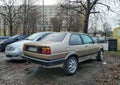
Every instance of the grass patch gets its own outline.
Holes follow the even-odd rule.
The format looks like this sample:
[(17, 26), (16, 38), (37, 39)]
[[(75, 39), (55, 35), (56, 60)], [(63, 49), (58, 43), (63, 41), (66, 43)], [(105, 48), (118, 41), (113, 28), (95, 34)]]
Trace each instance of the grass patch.
[(106, 56), (107, 55), (111, 55), (120, 56), (120, 51), (105, 51)]

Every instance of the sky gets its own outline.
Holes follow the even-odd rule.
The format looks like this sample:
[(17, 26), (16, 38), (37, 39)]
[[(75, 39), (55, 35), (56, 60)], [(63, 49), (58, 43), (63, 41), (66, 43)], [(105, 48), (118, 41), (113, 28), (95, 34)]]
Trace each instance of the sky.
[[(57, 0), (44, 0), (44, 4), (47, 5), (52, 5), (57, 4)], [(42, 1), (43, 0), (41, 0), (41, 1)]]
[(41, 4), (42, 6), (42, 1), (44, 1), (44, 5), (53, 5), (57, 4), (57, 1), (59, 0), (38, 0), (38, 3), (35, 4)]
[(108, 23), (111, 25), (112, 29), (113, 29), (119, 26), (119, 21), (117, 20), (120, 20), (120, 9), (119, 11), (120, 7), (120, 4), (118, 3), (114, 3), (110, 2), (112, 3), (108, 3), (110, 7), (110, 8), (109, 12), (107, 8), (106, 11), (104, 18), (105, 16), (106, 18)]
[[(44, 4), (47, 5), (53, 5), (57, 4), (57, 1), (59, 0), (36, 0), (37, 1), (36, 4), (42, 4), (42, 1), (44, 1)], [(16, 1), (15, 4), (17, 5), (21, 4), (21, 1), (23, 0), (14, 0)], [(9, 1), (11, 0), (4, 0), (8, 2)], [(0, 4), (2, 4), (1, 1)], [(33, 0), (33, 1), (34, 1), (34, 0)]]

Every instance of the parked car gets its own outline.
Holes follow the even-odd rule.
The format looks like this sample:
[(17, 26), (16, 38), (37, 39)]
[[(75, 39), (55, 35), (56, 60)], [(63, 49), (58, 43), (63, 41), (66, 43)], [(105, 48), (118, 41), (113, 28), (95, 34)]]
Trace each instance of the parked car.
[(107, 43), (109, 40), (109, 38), (99, 38), (99, 43)]
[(22, 59), (23, 47), (24, 43), (29, 42), (39, 41), (52, 32), (38, 32), (40, 33), (35, 33), (31, 35), (25, 39), (24, 40), (13, 43), (7, 46), (5, 52), (6, 57), (10, 58), (11, 59), (20, 59), (18, 60)]
[(93, 41), (97, 43), (99, 43), (99, 37), (92, 37)]
[(94, 42), (90, 36), (86, 34), (80, 33), (72, 33), (62, 32), (60, 33), (54, 33), (49, 35), (39, 42), (29, 43), (24, 44), (24, 52), (23, 50), (24, 55), (23, 57), (26, 61), (35, 63), (39, 64), (44, 67), (62, 67), (64, 70), (66, 74), (70, 75), (75, 73), (77, 69), (78, 65), (78, 63), (92, 58), (96, 58), (97, 60), (101, 60), (103, 57), (103, 46), (96, 43), (94, 43)]
[(7, 45), (12, 43), (18, 41), (25, 39), (28, 35), (22, 34), (18, 35), (16, 35), (11, 37), (8, 39), (6, 39), (0, 42), (0, 50), (3, 51), (4, 51)]
[(0, 42), (6, 39), (9, 39), (9, 36), (0, 36)]

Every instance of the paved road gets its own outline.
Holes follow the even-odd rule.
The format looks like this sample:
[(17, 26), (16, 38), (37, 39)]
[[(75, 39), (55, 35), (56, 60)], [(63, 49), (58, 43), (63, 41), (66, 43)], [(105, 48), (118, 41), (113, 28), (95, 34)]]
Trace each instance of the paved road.
[(3, 52), (1, 52), (0, 55), (0, 85), (94, 85), (92, 84), (93, 82), (89, 80), (91, 79), (92, 75), (99, 71), (101, 67), (100, 64), (102, 62), (98, 62), (94, 60), (90, 60), (79, 64), (78, 70), (77, 70), (76, 74), (75, 74), (71, 76), (67, 76), (64, 74), (62, 69), (61, 68), (57, 68), (49, 69), (41, 68), (37, 65), (36, 64), (32, 64), (26, 65), (25, 61), (16, 61), (10, 60), (6, 58)]

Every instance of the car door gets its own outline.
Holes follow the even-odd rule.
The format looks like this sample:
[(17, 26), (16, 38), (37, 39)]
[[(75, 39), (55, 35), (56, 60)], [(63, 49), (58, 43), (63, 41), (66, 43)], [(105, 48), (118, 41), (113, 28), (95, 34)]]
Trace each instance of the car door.
[(69, 47), (66, 49), (70, 52), (68, 53), (75, 53), (80, 57), (84, 56), (85, 54), (85, 50), (86, 50), (84, 45), (80, 36), (80, 34), (76, 33), (72, 33), (69, 40)]
[(81, 37), (85, 46), (85, 50), (86, 48), (85, 53), (87, 54), (85, 54), (88, 58), (92, 56), (93, 58), (93, 55), (97, 55), (97, 54), (99, 48), (94, 42), (90, 36), (86, 34), (81, 34)]

